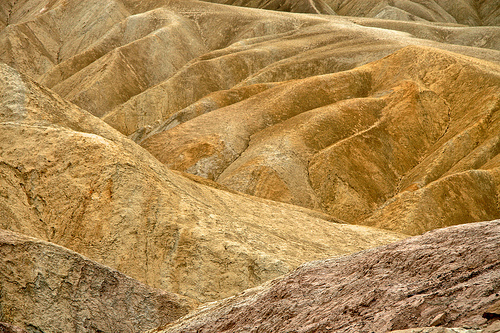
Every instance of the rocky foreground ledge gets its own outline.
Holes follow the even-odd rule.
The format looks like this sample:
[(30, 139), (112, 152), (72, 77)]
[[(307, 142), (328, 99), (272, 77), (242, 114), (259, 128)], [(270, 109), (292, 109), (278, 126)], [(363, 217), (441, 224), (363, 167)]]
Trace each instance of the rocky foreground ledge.
[(77, 253), (57, 245), (8, 231), (0, 231), (0, 286), (2, 294), (0, 317), (0, 332), (142, 332), (146, 331), (167, 333), (178, 332), (377, 332), (420, 333), (494, 333), (500, 331), (500, 220), (468, 224), (433, 231), (395, 243), (345, 256), (307, 263), (285, 276), (221, 301), (206, 304), (188, 314), (197, 304), (186, 298), (149, 287), (114, 270), (83, 257)]
[[(182, 332), (383, 332), (430, 326), (441, 326), (441, 328), (412, 330), (408, 332), (453, 332), (442, 327), (465, 327), (469, 332), (486, 331), (498, 324), (494, 318), (484, 318), (484, 313), (500, 299), (500, 220), (495, 220), (440, 229), (385, 246), (360, 252), (352, 255), (308, 263), (286, 276), (222, 301), (213, 303), (167, 327), (152, 331), (165, 333)], [(468, 332), (464, 329), (455, 332)]]
[(0, 333), (24, 332), (23, 327), (29, 332), (141, 332), (172, 321), (186, 314), (196, 306), (196, 302), (181, 296), (150, 287), (119, 272), (82, 256), (77, 253), (60, 246), (6, 230), (0, 230), (0, 309), (0, 322), (4, 321), (9, 323), (0, 323)]

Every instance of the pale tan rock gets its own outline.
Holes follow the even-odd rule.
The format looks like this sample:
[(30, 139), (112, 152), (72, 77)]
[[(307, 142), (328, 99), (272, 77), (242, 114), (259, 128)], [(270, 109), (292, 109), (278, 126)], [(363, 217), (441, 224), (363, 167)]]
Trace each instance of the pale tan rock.
[(58, 63), (88, 48), (102, 36), (104, 32), (110, 29), (130, 14), (122, 3), (111, 0), (96, 0), (86, 1), (84, 5), (80, 5), (73, 0), (69, 1), (63, 0), (49, 1), (31, 0), (13, 1), (8, 26), (0, 32), (0, 61), (4, 62), (35, 78), (39, 77), (48, 71)]
[(444, 323), (446, 318), (446, 312), (445, 314), (444, 312), (437, 315), (430, 321), (429, 326), (438, 326)]
[(143, 13), (130, 16), (114, 26), (103, 37), (96, 41), (88, 48), (54, 67), (41, 78), (41, 83), (45, 84), (63, 97), (76, 104), (97, 116), (103, 116), (105, 112), (125, 102), (133, 96), (161, 82), (171, 76), (190, 60), (208, 51), (194, 22), (182, 16), (163, 8), (159, 8)]
[(500, 332), (500, 321), (497, 320), (495, 321), (489, 325), (484, 329), (483, 333), (496, 333)]
[(189, 296), (201, 301), (209, 301), (228, 296), (283, 274), (306, 261), (349, 253), (399, 240), (404, 235), (365, 227), (334, 223), (306, 210), (285, 204), (242, 196), (201, 185), (171, 172), (146, 151), (98, 119), (30, 80), (7, 66), (2, 65), (0, 79), (0, 226), (59, 244), (116, 269), (149, 285)]
[[(408, 329), (407, 333), (478, 333), (490, 325), (482, 315), (483, 311), (496, 301), (500, 288), (498, 281), (500, 274), (498, 259), (500, 255), (500, 220), (468, 224), (436, 230), (392, 244), (346, 256), (304, 264), (292, 273), (230, 298), (209, 304), (169, 325), (150, 331), (167, 333), (180, 332), (355, 332), (361, 333), (394, 331)], [(442, 323), (443, 327), (428, 327), (429, 322), (440, 313), (446, 313)]]
[(85, 331), (108, 332), (141, 332), (170, 322), (186, 314), (197, 305), (194, 301), (178, 295), (149, 287), (110, 268), (99, 264), (63, 247), (5, 230), (0, 230), (0, 286), (2, 293), (0, 300), (0, 317), (5, 321), (31, 331), (44, 332), (81, 332)]

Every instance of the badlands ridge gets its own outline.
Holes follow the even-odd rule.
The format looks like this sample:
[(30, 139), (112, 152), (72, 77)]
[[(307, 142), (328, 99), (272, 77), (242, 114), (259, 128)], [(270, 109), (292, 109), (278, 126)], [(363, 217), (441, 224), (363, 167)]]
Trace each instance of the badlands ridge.
[(5, 0), (0, 3), (0, 331), (40, 333), (59, 332), (446, 332), (491, 333), (500, 331), (500, 99), (500, 3), (495, 0), (88, 0)]

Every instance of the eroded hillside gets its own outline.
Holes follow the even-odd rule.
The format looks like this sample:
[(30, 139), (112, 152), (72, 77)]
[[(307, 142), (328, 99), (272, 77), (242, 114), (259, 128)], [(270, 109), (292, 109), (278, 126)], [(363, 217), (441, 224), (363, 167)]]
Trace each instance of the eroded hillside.
[[(284, 275), (307, 261), (332, 258), (395, 242), (433, 229), (500, 218), (500, 112), (500, 5), (497, 1), (345, 0), (221, 0), (207, 1), (185, 0), (7, 0), (0, 2), (0, 227), (5, 231), (0, 287), (16, 297), (0, 296), (0, 321), (43, 332), (92, 330), (138, 332), (171, 322), (200, 302), (220, 300)], [(440, 324), (485, 327), (491, 323), (475, 317), (483, 307), (492, 304), (499, 287), (486, 278), (482, 280), (490, 294), (474, 297), (475, 306), (464, 301), (464, 316), (446, 315)], [(486, 229), (484, 248), (492, 248), (492, 260), (498, 257), (497, 222), (430, 234), (462, 235), (464, 244), (473, 244)], [(420, 311), (421, 321), (394, 316), (371, 327), (360, 327), (353, 318), (347, 331), (386, 330), (429, 325), (438, 314), (448, 311)], [(55, 253), (66, 270), (57, 275), (41, 252)], [(451, 261), (442, 266), (443, 276), (462, 280), (470, 266), (459, 276)], [(296, 325), (270, 322), (257, 312), (254, 320), (270, 330)], [(153, 305), (142, 308), (124, 306), (123, 298), (132, 291), (136, 301)], [(246, 326), (223, 322), (214, 330), (238, 331)], [(93, 313), (112, 304), (121, 304), (106, 318)], [(347, 269), (316, 271), (341, 279)], [(437, 243), (441, 240), (426, 236), (409, 242)], [(370, 255), (394, 256), (393, 250), (373, 250)], [(41, 306), (35, 311), (17, 306), (28, 301)], [(82, 266), (92, 268), (90, 275), (74, 273)], [(87, 288), (85, 282), (94, 275), (100, 283)], [(487, 266), (483, 274), (498, 275), (498, 269)], [(219, 310), (233, 301), (223, 301), (213, 306)], [(39, 251), (24, 257), (20, 248)], [(105, 293), (112, 279), (116, 293)], [(217, 321), (226, 308), (210, 316)], [(437, 293), (457, 287), (451, 281), (445, 288)], [(176, 327), (192, 327), (190, 319)], [(373, 284), (384, 283), (376, 273)], [(68, 300), (79, 305), (69, 310)], [(263, 295), (263, 312), (269, 303)]]
[(425, 1), (421, 0), (304, 0), (204, 0), (206, 1), (232, 5), (290, 12), (309, 13), (349, 16), (365, 17), (392, 20), (445, 23), (454, 24), (461, 24), (473, 26), (499, 25), (500, 4), (494, 0), (458, 0), (452, 1), (440, 0)]
[(151, 286), (183, 294), (202, 301), (209, 301), (225, 297), (285, 273), (305, 261), (353, 252), (401, 239), (403, 235), (365, 227), (341, 224), (325, 215), (290, 205), (259, 200), (197, 184), (169, 170), (146, 151), (99, 119), (63, 99), (3, 64), (0, 68), (3, 99), (1, 103), (0, 146), (2, 152), (0, 209), (2, 214), (1, 227), (62, 245), (123, 272)]
[[(139, 143), (170, 168), (211, 179), (230, 189), (252, 195), (314, 209), (351, 223), (371, 225), (412, 234), (453, 224), (498, 218), (496, 167), (496, 115), (499, 93), (500, 27), (480, 25), (485, 16), (478, 13), (497, 11), (494, 3), (465, 4), (455, 11), (445, 2), (432, 5), (409, 1), (392, 3), (413, 13), (421, 7), (436, 14), (424, 22), (348, 18), (332, 15), (306, 15), (221, 5), (194, 1), (139, 2), (95, 1), (79, 7), (69, 2), (26, 1), (4, 6), (10, 24), (2, 31), (3, 61), (35, 79), (67, 100), (94, 114)], [(372, 17), (371, 11), (387, 3), (382, 1), (363, 2), (345, 1), (329, 4), (339, 14)], [(441, 191), (453, 191), (453, 187), (470, 189), (440, 203)], [(227, 4), (273, 9), (272, 1), (265, 5), (250, 1)], [(433, 24), (428, 22), (464, 23), (461, 16), (473, 18), (469, 26)], [(414, 214), (423, 209), (426, 214), (422, 217)], [(305, 2), (291, 2), (301, 7)]]

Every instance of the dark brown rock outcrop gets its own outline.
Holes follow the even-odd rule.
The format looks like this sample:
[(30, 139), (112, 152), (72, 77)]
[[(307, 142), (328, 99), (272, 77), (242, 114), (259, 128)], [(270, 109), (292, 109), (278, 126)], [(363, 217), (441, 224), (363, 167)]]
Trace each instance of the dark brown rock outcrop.
[(21, 328), (7, 323), (1, 322), (0, 323), (0, 333), (27, 333), (27, 331)]
[(160, 331), (165, 333), (182, 332), (370, 332), (379, 332), (428, 326), (437, 316), (442, 317), (440, 326), (481, 328), (489, 324), (481, 314), (498, 299), (500, 291), (500, 220), (488, 222), (476, 223), (441, 229), (385, 246), (334, 259), (307, 263), (290, 274), (231, 298), (207, 306)]
[(484, 318), (491, 319), (500, 319), (500, 297), (499, 300), (494, 304), (484, 311), (483, 316)]
[[(74, 252), (59, 246), (5, 230), (0, 230), (0, 319), (33, 332), (141, 332), (172, 321), (186, 314), (196, 306), (196, 302), (177, 295), (149, 287), (112, 269), (85, 258)], [(19, 332), (12, 327), (4, 332)], [(0, 333), (3, 327), (0, 323)]]

